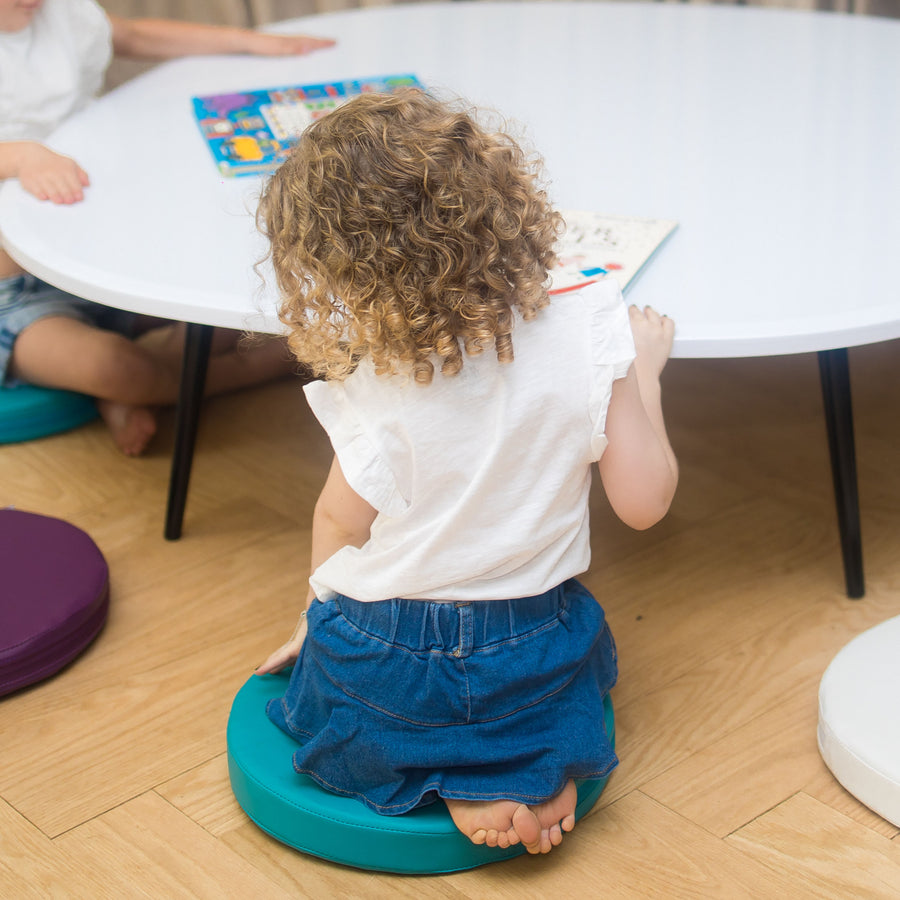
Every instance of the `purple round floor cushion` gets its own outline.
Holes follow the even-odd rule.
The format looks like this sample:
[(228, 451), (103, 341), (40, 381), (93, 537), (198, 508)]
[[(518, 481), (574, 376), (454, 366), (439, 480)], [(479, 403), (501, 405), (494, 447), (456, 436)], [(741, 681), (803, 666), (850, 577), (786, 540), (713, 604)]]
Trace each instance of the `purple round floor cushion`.
[(57, 672), (87, 648), (105, 624), (109, 602), (108, 566), (98, 547), (85, 532), (63, 520), (13, 509), (0, 509), (0, 696), (39, 681)]

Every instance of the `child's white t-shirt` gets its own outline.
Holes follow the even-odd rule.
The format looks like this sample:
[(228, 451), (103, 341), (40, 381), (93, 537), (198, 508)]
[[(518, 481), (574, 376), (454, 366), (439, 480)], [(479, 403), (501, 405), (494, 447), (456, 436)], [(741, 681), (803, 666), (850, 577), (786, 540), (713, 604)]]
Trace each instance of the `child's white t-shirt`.
[(452, 601), (508, 599), (539, 594), (586, 570), (590, 559), (588, 498), (592, 466), (606, 447), (605, 421), (614, 379), (625, 376), (635, 354), (627, 309), (616, 281), (609, 280), (557, 297), (529, 323), (517, 318), (513, 334), (514, 362), (500, 365), (492, 349), (474, 357), (466, 355), (460, 374), (446, 378), (437, 371), (431, 384), (422, 386), (407, 378), (376, 376), (368, 359), (344, 382), (313, 382), (304, 389), (311, 408), (327, 432), (349, 485), (379, 512), (363, 548), (344, 547), (317, 568), (309, 581), (322, 601), (338, 593), (366, 602), (398, 597)]
[(111, 25), (102, 8), (93, 0), (46, 0), (29, 25), (20, 32), (0, 33), (0, 140), (42, 140), (66, 118), (86, 105), (99, 91), (112, 56)]

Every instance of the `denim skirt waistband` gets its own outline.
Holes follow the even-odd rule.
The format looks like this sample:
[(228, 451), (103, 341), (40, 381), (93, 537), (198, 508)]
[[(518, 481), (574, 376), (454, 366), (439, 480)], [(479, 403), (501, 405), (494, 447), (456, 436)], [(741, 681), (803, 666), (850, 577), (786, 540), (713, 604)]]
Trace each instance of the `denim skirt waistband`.
[(590, 594), (576, 580), (572, 579), (540, 595), (508, 600), (453, 602), (435, 602), (412, 599), (395, 599), (373, 602), (362, 602), (338, 594), (332, 600), (346, 621), (371, 638), (416, 653), (446, 653), (458, 658), (468, 658), (472, 653), (495, 647), (567, 621), (569, 607), (576, 595), (593, 600)]

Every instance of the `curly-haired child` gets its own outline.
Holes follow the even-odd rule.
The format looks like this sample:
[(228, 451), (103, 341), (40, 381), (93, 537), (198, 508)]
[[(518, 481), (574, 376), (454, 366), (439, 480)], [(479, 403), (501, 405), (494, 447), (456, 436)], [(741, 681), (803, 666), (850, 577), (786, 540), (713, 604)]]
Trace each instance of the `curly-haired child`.
[(614, 511), (629, 525), (643, 530), (666, 514), (677, 484), (677, 464), (663, 425), (659, 377), (670, 352), (674, 325), (650, 309), (627, 309), (615, 281), (601, 281), (579, 291), (548, 297), (547, 284), (560, 222), (539, 182), (539, 168), (510, 137), (479, 125), (475, 115), (417, 92), (357, 98), (311, 126), (266, 189), (260, 206), (294, 353), (322, 379), (305, 387), (308, 402), (330, 437), (336, 455), (314, 512), (309, 597), (295, 634), (256, 671), (264, 675), (295, 662), (287, 694), (269, 704), (269, 717), (299, 741), (293, 765), (330, 791), (357, 798), (381, 814), (398, 814), (442, 797), (459, 829), (474, 842), (546, 853), (574, 826), (575, 779), (604, 777), (617, 762), (604, 729), (603, 699), (617, 678), (615, 647), (601, 607), (576, 578), (590, 563), (588, 492), (594, 462)]
[[(90, 177), (74, 159), (55, 152), (43, 142), (56, 126), (89, 103), (101, 86), (112, 53), (135, 58), (162, 59), (190, 54), (245, 53), (260, 55), (300, 54), (333, 45), (333, 40), (300, 35), (275, 35), (250, 30), (159, 19), (128, 19), (106, 14), (94, 0), (0, 0), (0, 179), (17, 178), (24, 189), (41, 200), (64, 205), (83, 201)], [(118, 447), (129, 456), (141, 453), (156, 431), (156, 406), (173, 403), (177, 397), (182, 344), (177, 326), (138, 335), (149, 324), (64, 292), (26, 273), (0, 246), (0, 386), (8, 379), (91, 394)], [(238, 332), (217, 330), (206, 382), (207, 393), (225, 392), (288, 374), (295, 369), (281, 340), (262, 338), (246, 346), (238, 345)]]

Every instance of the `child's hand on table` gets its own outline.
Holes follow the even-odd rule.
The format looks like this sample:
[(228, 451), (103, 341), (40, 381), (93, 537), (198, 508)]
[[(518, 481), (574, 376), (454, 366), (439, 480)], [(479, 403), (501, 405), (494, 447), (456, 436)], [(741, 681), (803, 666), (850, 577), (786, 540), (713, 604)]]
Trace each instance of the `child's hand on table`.
[(629, 309), (630, 321), (636, 352), (635, 367), (640, 370), (646, 368), (648, 374), (657, 377), (661, 374), (669, 358), (672, 349), (675, 325), (671, 319), (658, 313), (652, 308), (648, 306), (641, 309), (633, 305)]
[(300, 55), (309, 53), (316, 50), (330, 47), (336, 44), (334, 39), (317, 37), (306, 35), (285, 35), (261, 32), (252, 32), (248, 39), (249, 43), (247, 52), (254, 55), (267, 56)]
[(83, 190), (90, 183), (88, 174), (71, 158), (55, 152), (39, 142), (28, 141), (22, 142), (18, 167), (18, 179), (23, 188), (38, 199), (44, 201), (48, 200), (57, 204), (71, 204), (81, 201), (84, 196)]
[(167, 19), (131, 19), (110, 14), (114, 52), (122, 56), (141, 59), (167, 59), (200, 54), (245, 54), (265, 56), (300, 55), (335, 45), (334, 39), (302, 35), (289, 35), (258, 31), (247, 28), (223, 26)]

